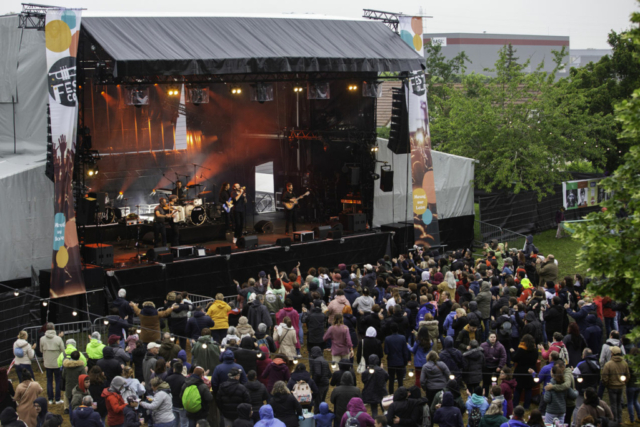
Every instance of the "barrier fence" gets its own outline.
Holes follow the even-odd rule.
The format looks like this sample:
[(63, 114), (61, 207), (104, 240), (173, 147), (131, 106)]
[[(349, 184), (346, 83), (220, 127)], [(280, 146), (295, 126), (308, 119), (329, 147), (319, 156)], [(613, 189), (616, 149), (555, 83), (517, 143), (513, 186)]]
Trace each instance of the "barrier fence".
[(480, 239), (479, 243), (482, 244), (490, 242), (494, 240), (500, 243), (508, 243), (509, 247), (517, 248), (519, 251), (523, 248), (526, 241), (526, 236), (522, 234), (503, 228), (482, 221), (476, 220), (476, 226), (479, 227), (480, 233), (476, 233), (476, 238)]

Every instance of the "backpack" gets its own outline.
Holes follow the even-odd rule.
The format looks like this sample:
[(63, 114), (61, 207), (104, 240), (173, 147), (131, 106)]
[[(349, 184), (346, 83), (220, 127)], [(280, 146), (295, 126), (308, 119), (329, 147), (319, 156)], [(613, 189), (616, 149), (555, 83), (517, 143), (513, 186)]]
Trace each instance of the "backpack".
[(293, 388), (292, 394), (300, 404), (310, 404), (312, 401), (312, 393), (310, 387), (306, 382), (301, 380), (296, 383)]
[(184, 391), (182, 396), (182, 400), (183, 406), (186, 411), (190, 413), (195, 413), (199, 412), (202, 408), (201, 396), (199, 391), (197, 385), (194, 384), (187, 387)]
[(20, 347), (16, 347), (14, 350), (14, 354), (17, 358), (21, 358), (24, 357), (24, 350)]
[(506, 320), (500, 325), (499, 332), (501, 336), (510, 337), (512, 332), (512, 325), (510, 321), (511, 320)]
[(565, 365), (568, 365), (569, 361), (569, 357), (568, 352), (566, 348), (566, 346), (562, 345), (564, 346), (560, 347), (559, 356), (560, 360), (563, 360), (565, 363)]
[(257, 340), (258, 348), (259, 348), (263, 345), (268, 349), (269, 347), (268, 343), (265, 335), (265, 337), (262, 338)]
[(351, 416), (351, 415), (348, 410), (346, 413), (347, 417), (346, 424), (345, 422), (345, 427), (361, 427), (361, 425), (357, 417), (363, 412), (358, 412), (355, 416)]
[(469, 414), (468, 419), (468, 423), (469, 427), (479, 427), (482, 417), (481, 413), (480, 408), (476, 406), (472, 410)]

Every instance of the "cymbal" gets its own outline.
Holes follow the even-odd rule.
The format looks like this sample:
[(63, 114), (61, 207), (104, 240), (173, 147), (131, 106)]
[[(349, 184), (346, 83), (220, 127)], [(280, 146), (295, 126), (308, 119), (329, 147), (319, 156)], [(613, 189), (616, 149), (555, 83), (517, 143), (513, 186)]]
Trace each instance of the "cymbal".
[(189, 185), (186, 187), (190, 189), (191, 188), (200, 187), (203, 185), (201, 184), (191, 184), (193, 185)]
[(211, 193), (213, 191), (205, 191), (198, 193), (198, 197), (199, 196)]

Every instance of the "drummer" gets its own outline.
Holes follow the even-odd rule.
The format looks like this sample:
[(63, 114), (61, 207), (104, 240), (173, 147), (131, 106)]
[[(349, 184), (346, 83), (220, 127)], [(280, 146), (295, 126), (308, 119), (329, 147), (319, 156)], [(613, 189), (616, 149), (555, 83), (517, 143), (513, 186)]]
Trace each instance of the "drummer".
[(183, 186), (182, 182), (179, 180), (177, 181), (176, 182), (175, 187), (172, 191), (172, 195), (176, 196), (177, 200), (181, 205), (184, 201), (186, 197), (186, 190)]

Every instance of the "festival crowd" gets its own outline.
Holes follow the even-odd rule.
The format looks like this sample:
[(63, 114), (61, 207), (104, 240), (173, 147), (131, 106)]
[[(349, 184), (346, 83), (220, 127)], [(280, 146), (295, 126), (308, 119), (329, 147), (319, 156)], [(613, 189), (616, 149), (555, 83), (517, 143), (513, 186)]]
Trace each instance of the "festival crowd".
[[(551, 425), (610, 427), (622, 423), (625, 396), (630, 423), (640, 418), (638, 375), (625, 361), (625, 354), (637, 355), (640, 349), (627, 337), (633, 326), (625, 304), (590, 295), (581, 275), (559, 277), (554, 255), (541, 256), (529, 235), (522, 251), (492, 241), (477, 258), (468, 250), (457, 251), (441, 256), (418, 249), (394, 259), (386, 257), (373, 264), (301, 269), (300, 264), (290, 272), (260, 272), (259, 277), (237, 285), (238, 296), (229, 304), (220, 293), (206, 307), (190, 302), (188, 292), (170, 292), (162, 310), (149, 300), (140, 305), (129, 301), (123, 288), (111, 303), (106, 336), (94, 331), (86, 348), (77, 348), (76, 341), (57, 333), (53, 324), (45, 324), (40, 342), (29, 342), (27, 332), (21, 332), (13, 346), (18, 385), (9, 382), (7, 369), (0, 370), (0, 423), (5, 427), (58, 427), (65, 419), (48, 411), (50, 405), (62, 405), (73, 427), (138, 427), (145, 423), (157, 427), (432, 427), (543, 427)], [(46, 393), (34, 378), (32, 364), (38, 353), (46, 372)]]

